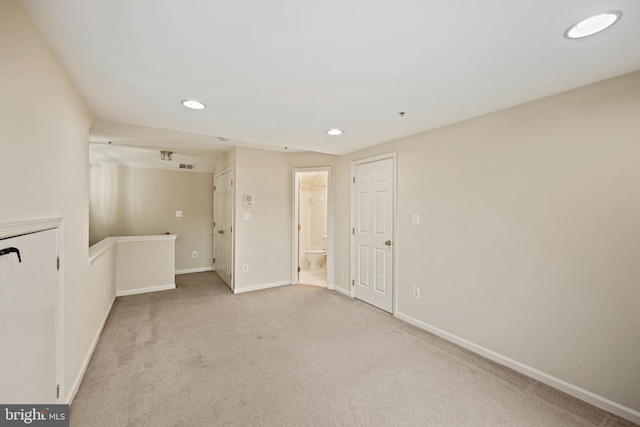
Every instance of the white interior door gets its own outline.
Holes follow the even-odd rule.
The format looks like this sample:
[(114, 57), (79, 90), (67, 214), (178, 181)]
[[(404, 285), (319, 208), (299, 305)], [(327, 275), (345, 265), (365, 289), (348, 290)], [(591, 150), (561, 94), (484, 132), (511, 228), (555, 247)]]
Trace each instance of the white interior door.
[(2, 385), (0, 387), (0, 402), (8, 404), (40, 404), (57, 403), (56, 363), (57, 353), (56, 345), (57, 329), (57, 229), (48, 230), (0, 240), (0, 314), (0, 376)]
[(394, 232), (393, 228), (394, 198), (394, 162), (392, 158), (354, 165), (354, 219), (353, 242), (354, 270), (354, 297), (392, 313), (393, 301), (393, 255), (394, 249), (393, 242)]
[(233, 291), (233, 205), (234, 201), (233, 194), (233, 170), (228, 170), (214, 177), (214, 246), (215, 268), (216, 272)]

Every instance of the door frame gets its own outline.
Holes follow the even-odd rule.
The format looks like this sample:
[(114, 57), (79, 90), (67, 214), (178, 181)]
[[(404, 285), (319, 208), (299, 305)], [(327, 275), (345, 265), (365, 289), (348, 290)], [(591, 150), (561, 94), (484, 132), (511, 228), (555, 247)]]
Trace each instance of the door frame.
[[(213, 220), (212, 224), (212, 234), (213, 258), (216, 259), (215, 240), (215, 228), (213, 225), (216, 221), (215, 212), (215, 185), (216, 179), (225, 174), (230, 172), (231, 174), (232, 185), (231, 206), (231, 226), (232, 230), (236, 230), (235, 223), (235, 213), (236, 193), (234, 166), (230, 166), (218, 173), (214, 174), (213, 180), (212, 191), (213, 195), (212, 200)], [(231, 231), (231, 274), (229, 287), (233, 294), (235, 287), (235, 231)], [(213, 266), (214, 271), (216, 271), (216, 264), (214, 261)]]
[(358, 165), (380, 161), (389, 159), (393, 159), (393, 184), (392, 188), (393, 192), (393, 205), (392, 236), (391, 240), (394, 248), (392, 258), (392, 272), (391, 276), (392, 280), (392, 315), (397, 316), (397, 261), (398, 257), (397, 222), (398, 224), (397, 203), (398, 170), (397, 163), (397, 151), (356, 160), (351, 162), (351, 177), (350, 192), (351, 210), (350, 227), (352, 231), (350, 234), (350, 277), (351, 284), (350, 289), (350, 294), (351, 298), (355, 298), (355, 238), (354, 234), (355, 226), (355, 169)]
[(292, 252), (291, 275), (291, 284), (299, 284), (299, 275), (298, 271), (299, 261), (299, 232), (298, 227), (299, 181), (297, 180), (298, 174), (309, 172), (327, 172), (327, 252), (326, 256), (327, 276), (327, 289), (335, 289), (334, 276), (334, 211), (333, 204), (334, 196), (332, 176), (332, 168), (329, 166), (321, 166), (319, 167), (297, 168), (292, 169)]
[(64, 246), (62, 242), (64, 234), (64, 226), (62, 217), (56, 217), (54, 218), (48, 218), (0, 224), (0, 239), (5, 239), (51, 230), (56, 230), (56, 235), (58, 266), (56, 280), (56, 339), (56, 371), (55, 375), (59, 393), (56, 399), (55, 403), (59, 404), (64, 402), (66, 397), (67, 392), (64, 382), (64, 275), (64, 264), (61, 259), (63, 256), (59, 248)]

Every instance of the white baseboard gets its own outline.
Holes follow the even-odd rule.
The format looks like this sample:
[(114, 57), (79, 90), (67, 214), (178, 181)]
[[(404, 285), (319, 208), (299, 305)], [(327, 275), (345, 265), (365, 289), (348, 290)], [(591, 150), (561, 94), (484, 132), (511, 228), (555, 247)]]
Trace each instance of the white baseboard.
[(283, 286), (289, 285), (292, 283), (289, 281), (284, 281), (280, 282), (270, 283), (241, 288), (236, 287), (232, 293), (236, 294), (248, 292), (266, 289)]
[[(615, 402), (572, 384), (552, 376), (522, 363), (461, 338), (400, 312), (396, 312), (396, 317), (401, 320), (427, 331), (489, 359), (573, 396), (609, 412), (634, 422), (640, 425), (640, 412)], [(337, 287), (336, 290), (341, 291)]]
[(165, 285), (149, 287), (135, 289), (119, 291), (116, 292), (116, 296), (120, 297), (121, 296), (125, 296), (139, 294), (154, 292), (174, 289), (176, 288), (176, 284), (168, 284), (170, 285)]
[(194, 273), (211, 271), (215, 271), (213, 267), (200, 267), (202, 268), (185, 269), (181, 270), (177, 270), (175, 271), (175, 275), (187, 274)]
[(65, 403), (71, 405), (79, 389), (81, 383), (97, 345), (103, 330), (105, 326), (114, 304), (116, 297), (114, 296), (105, 315), (101, 325), (98, 329), (88, 352), (84, 359), (80, 370), (76, 378), (72, 387), (67, 394), (65, 401)]
[(333, 290), (334, 290), (349, 297), (351, 297), (350, 291), (344, 289), (336, 286), (334, 286)]

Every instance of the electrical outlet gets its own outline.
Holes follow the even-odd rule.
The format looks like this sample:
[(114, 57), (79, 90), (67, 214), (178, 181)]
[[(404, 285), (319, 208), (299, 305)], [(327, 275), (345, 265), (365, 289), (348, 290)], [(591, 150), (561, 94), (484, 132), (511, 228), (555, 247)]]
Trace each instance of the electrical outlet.
[(340, 277), (340, 279), (344, 279), (344, 271), (340, 271), (339, 273)]
[(249, 212), (245, 212), (243, 215), (244, 222), (245, 221), (251, 221), (252, 217), (251, 213)]
[(196, 258), (198, 257), (198, 253), (197, 251), (193, 251), (192, 254), (192, 258)]
[(243, 264), (242, 267), (242, 271), (246, 273), (246, 271), (247, 273), (249, 269), (249, 265), (247, 264)]
[(183, 216), (183, 212), (181, 211), (176, 211), (176, 217), (181, 217)]
[(413, 289), (413, 295), (414, 297), (419, 299), (420, 297), (420, 288), (414, 286)]
[(416, 226), (420, 225), (420, 215), (418, 214), (413, 214), (412, 219), (412, 223), (415, 227)]

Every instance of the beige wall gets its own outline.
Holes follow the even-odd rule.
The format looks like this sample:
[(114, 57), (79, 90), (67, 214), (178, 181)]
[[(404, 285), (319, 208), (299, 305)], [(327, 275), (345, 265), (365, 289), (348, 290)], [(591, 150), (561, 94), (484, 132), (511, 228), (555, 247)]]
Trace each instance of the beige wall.
[[(174, 171), (105, 165), (90, 165), (90, 243), (93, 244), (108, 236), (133, 236), (156, 235), (168, 233), (179, 235), (176, 241), (176, 270), (211, 268), (213, 256), (212, 241), (212, 208), (213, 174), (182, 171)], [(175, 215), (180, 209), (183, 213), (183, 217), (179, 218)], [(198, 251), (198, 258), (192, 258), (192, 251)]]
[(294, 153), (290, 155), (291, 168), (303, 168), (326, 167), (331, 167), (335, 166), (338, 156), (328, 154), (308, 152), (303, 153)]
[(64, 217), (60, 241), (62, 270), (60, 280), (64, 288), (64, 370), (64, 382), (61, 386), (62, 397), (68, 399), (82, 370), (92, 344), (111, 302), (101, 286), (95, 286), (88, 278), (88, 134), (91, 121), (91, 114), (64, 71), (19, 1), (5, 0), (0, 3), (0, 121), (0, 143), (2, 154), (0, 158), (0, 222), (7, 222), (50, 217)]
[[(233, 151), (232, 159), (219, 166), (235, 165), (236, 191), (235, 219), (236, 223), (235, 239), (235, 285), (236, 291), (253, 288), (258, 288), (275, 284), (291, 284), (292, 238), (292, 168), (333, 166), (336, 156), (313, 153), (291, 153), (258, 150), (239, 147)], [(243, 208), (243, 194), (254, 194), (255, 203), (253, 208)], [(252, 221), (243, 221), (244, 212), (252, 213)], [(249, 264), (249, 271), (245, 273), (241, 272), (243, 264)]]
[[(235, 291), (245, 288), (274, 284), (291, 283), (291, 172), (289, 164), (289, 155), (285, 153), (258, 150), (238, 147), (236, 151), (235, 175), (236, 179), (235, 232)], [(243, 194), (254, 194), (254, 208), (243, 208)], [(243, 217), (245, 212), (251, 213), (252, 217), (251, 221), (244, 221)], [(249, 272), (241, 272), (244, 264), (249, 264)]]
[(109, 237), (102, 240), (89, 248), (89, 278), (97, 286), (101, 286), (105, 294), (109, 294), (112, 299), (118, 296), (124, 296), (166, 290), (175, 289), (175, 243), (176, 235), (159, 235), (155, 236), (141, 236)]
[[(345, 156), (338, 160), (337, 219), (337, 271), (349, 271), (350, 189), (351, 161), (382, 153), (397, 152), (398, 165), (397, 270), (397, 301), (398, 313), (441, 330), (635, 410), (640, 411), (640, 221), (640, 71), (625, 76)], [(411, 214), (421, 214), (422, 226), (412, 226)], [(421, 287), (421, 299), (412, 298), (412, 286)], [(336, 284), (348, 290), (347, 279)]]
[(236, 163), (236, 149), (234, 148), (228, 152), (223, 155), (217, 157), (215, 169), (215, 174), (220, 173), (230, 167), (234, 166)]
[(117, 295), (120, 296), (171, 289), (175, 289), (175, 249), (176, 235), (162, 236), (122, 237), (117, 239), (116, 280)]

